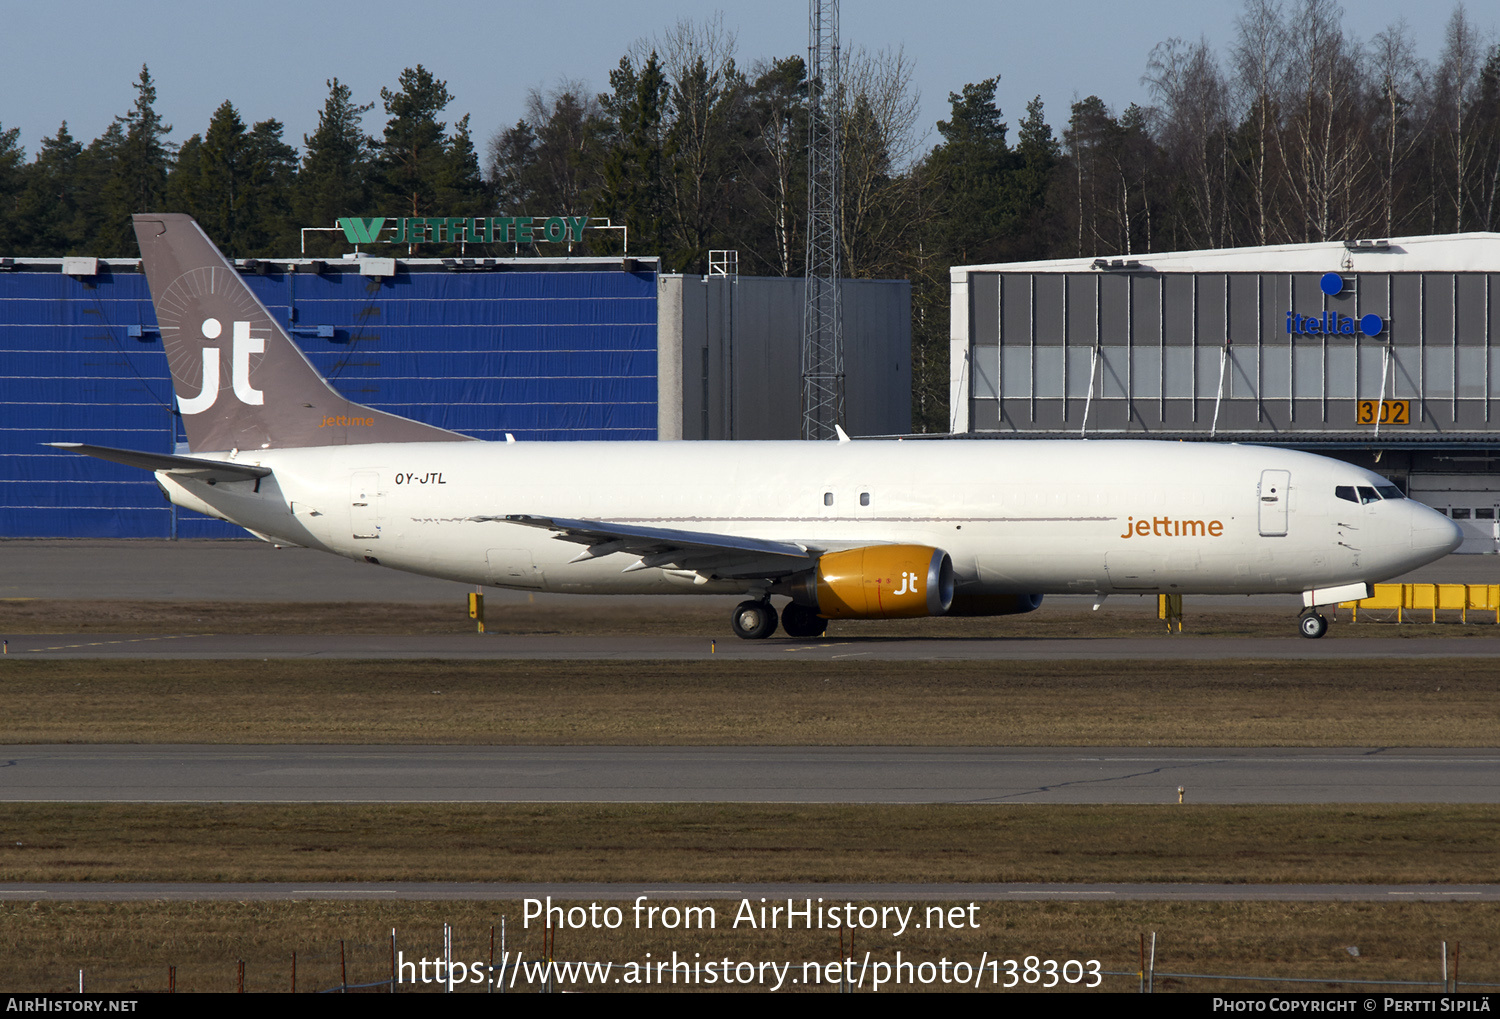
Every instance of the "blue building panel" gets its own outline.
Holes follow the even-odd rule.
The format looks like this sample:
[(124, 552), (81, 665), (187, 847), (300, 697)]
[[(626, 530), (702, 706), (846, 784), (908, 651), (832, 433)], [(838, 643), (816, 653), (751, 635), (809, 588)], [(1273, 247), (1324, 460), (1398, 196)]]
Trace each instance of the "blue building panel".
[[(485, 439), (560, 440), (639, 440), (657, 437), (657, 281), (654, 272), (403, 272), (386, 280), (342, 272), (246, 274), (253, 292), (288, 327), (315, 367), (348, 399)], [(170, 506), (145, 472), (57, 451), (44, 443), (67, 441), (171, 453), (182, 434), (145, 276), (116, 266), (80, 281), (52, 269), (32, 271), (23, 266), (0, 274), (0, 537), (239, 537), (244, 530)]]

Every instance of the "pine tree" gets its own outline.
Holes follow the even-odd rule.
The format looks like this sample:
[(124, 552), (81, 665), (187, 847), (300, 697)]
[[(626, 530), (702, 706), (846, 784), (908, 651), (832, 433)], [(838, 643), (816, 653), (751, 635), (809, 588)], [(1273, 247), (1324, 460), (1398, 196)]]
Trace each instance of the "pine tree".
[(197, 168), (186, 166), (186, 159), (179, 158), (180, 171), (196, 176), (196, 191), (201, 204), (191, 211), (207, 235), (232, 256), (248, 257), (244, 235), (247, 216), (249, 161), (246, 127), (232, 103), (226, 100), (215, 111), (197, 154)]
[(18, 144), (19, 128), (6, 130), (0, 124), (0, 251), (10, 253), (16, 250), (19, 242), (19, 208), (23, 185), (24, 149)]
[(481, 174), (478, 156), (469, 131), (469, 114), (465, 115), (455, 122), (453, 135), (447, 142), (444, 158), (439, 165), (433, 191), (435, 206), (446, 216), (476, 217), (489, 212), (488, 191)]
[(931, 152), (925, 166), (943, 248), (951, 253), (954, 265), (997, 260), (1015, 222), (1006, 180), (1018, 164), (1006, 141), (1007, 126), (995, 101), (998, 77), (963, 86), (961, 94), (950, 93), (951, 117), (936, 124), (944, 142)]
[(638, 73), (629, 57), (622, 58), (617, 69), (609, 74), (613, 92), (600, 95), (600, 102), (615, 124), (614, 136), (604, 166), (604, 186), (599, 203), (599, 214), (624, 223), (635, 236), (638, 250), (665, 253), (667, 193), (663, 177), (664, 160), (670, 155), (663, 151), (663, 122), (668, 83), (654, 50)]
[(392, 211), (404, 216), (423, 216), (440, 213), (435, 195), (438, 182), (446, 173), (449, 154), (444, 123), (435, 119), (452, 100), (445, 82), (436, 79), (420, 64), (415, 68), (407, 68), (400, 74), (398, 91), (380, 90), (384, 108), (389, 117), (379, 151), (378, 164), (384, 199), (394, 207)]
[[(362, 116), (373, 108), (373, 103), (360, 105), (352, 102), (350, 87), (333, 78), (327, 81), (329, 95), (319, 116), (318, 129), (310, 136), (304, 136), (304, 153), (301, 168), (297, 174), (293, 200), (296, 220), (302, 226), (331, 227), (340, 216), (369, 215), (374, 211), (370, 182), (373, 142), (364, 132), (361, 124)], [(342, 249), (343, 242), (326, 240), (327, 235), (313, 235), (312, 250), (323, 254)]]
[(79, 202), (78, 185), (79, 163), (83, 148), (70, 134), (64, 121), (55, 136), (43, 140), (34, 163), (24, 169), (22, 190), (17, 207), (18, 233), (15, 252), (34, 256), (81, 253), (84, 231)]
[(133, 110), (115, 121), (120, 130), (112, 137), (108, 134), (113, 171), (105, 184), (96, 247), (100, 255), (122, 255), (135, 252), (135, 244), (130, 215), (138, 212), (165, 211), (168, 172), (173, 162), (172, 146), (165, 140), (172, 130), (155, 110), (156, 86), (144, 64), (134, 86), (137, 96)]

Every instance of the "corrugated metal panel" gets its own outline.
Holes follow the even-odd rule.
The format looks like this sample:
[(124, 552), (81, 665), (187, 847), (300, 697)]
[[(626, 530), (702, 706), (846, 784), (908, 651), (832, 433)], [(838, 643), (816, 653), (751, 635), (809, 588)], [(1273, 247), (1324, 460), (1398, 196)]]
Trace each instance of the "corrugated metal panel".
[[(655, 439), (657, 423), (656, 276), (650, 272), (504, 272), (485, 273), (410, 273), (379, 281), (351, 273), (246, 275), (256, 295), (286, 324), (311, 360), (342, 394), (361, 403), (490, 440), (510, 432), (524, 440)], [(54, 271), (0, 273), (0, 537), (242, 537), (241, 529), (167, 506), (149, 474), (51, 449), (46, 442), (73, 441), (161, 452), (172, 452), (181, 430), (173, 414), (170, 381), (144, 276), (110, 270), (83, 281)], [(332, 326), (333, 338), (317, 338), (318, 326)]]

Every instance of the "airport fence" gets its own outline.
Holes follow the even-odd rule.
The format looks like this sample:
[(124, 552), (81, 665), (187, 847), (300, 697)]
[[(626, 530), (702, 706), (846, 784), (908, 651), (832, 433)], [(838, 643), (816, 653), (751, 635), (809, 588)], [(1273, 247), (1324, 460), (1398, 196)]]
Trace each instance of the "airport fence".
[[(346, 941), (295, 951), (278, 963), (263, 957), (252, 967), (243, 959), (141, 968), (96, 964), (94, 971), (77, 970), (77, 993), (428, 993), (528, 993), (599, 989), (690, 990), (723, 990), (722, 981), (675, 977), (669, 968), (664, 979), (640, 980), (641, 960), (572, 960), (555, 955), (556, 929), (541, 931), (541, 950), (517, 951), (508, 943), (504, 922), (461, 944), (452, 925), (444, 924), (441, 939), (401, 936), (393, 927), (388, 943)], [(1493, 992), (1500, 982), (1461, 979), (1462, 945), (1443, 942), (1436, 946), (1430, 972), (1399, 979), (1386, 972), (1366, 977), (1346, 972), (1327, 976), (1298, 976), (1269, 973), (1176, 971), (1158, 968), (1157, 933), (1140, 934), (1138, 969), (1068, 969), (1031, 956), (1008, 967), (1009, 960), (993, 959), (966, 981), (940, 979), (935, 965), (910, 962), (904, 981), (884, 951), (879, 959), (845, 941), (848, 931), (838, 930), (837, 954), (795, 965), (798, 978), (779, 989), (849, 993), (880, 990), (1057, 990), (1156, 993), (1222, 991), (1231, 993), (1363, 991), (1416, 994)], [(740, 990), (771, 990), (771, 978), (732, 980)], [(801, 979), (804, 965), (839, 975), (815, 983)], [(880, 987), (871, 977), (872, 967), (885, 966)], [(74, 991), (74, 987), (34, 988), (35, 993)], [(621, 979), (634, 966), (637, 980)], [(1358, 948), (1349, 947), (1351, 959), (1359, 959)]]
[(1365, 621), (1380, 622), (1439, 622), (1439, 612), (1446, 613), (1449, 620), (1455, 612), (1462, 623), (1479, 622), (1500, 624), (1500, 584), (1467, 584), (1411, 583), (1407, 584), (1376, 584), (1371, 598), (1339, 603), (1339, 607), (1351, 609), (1353, 621), (1359, 622), (1363, 611)]

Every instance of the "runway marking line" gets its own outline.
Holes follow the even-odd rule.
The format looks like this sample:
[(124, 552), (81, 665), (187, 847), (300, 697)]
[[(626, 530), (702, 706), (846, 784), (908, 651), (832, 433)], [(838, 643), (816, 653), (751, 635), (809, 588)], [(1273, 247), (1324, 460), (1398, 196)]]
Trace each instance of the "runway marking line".
[(127, 643), (133, 643), (163, 640), (180, 639), (204, 636), (212, 636), (212, 634), (181, 634), (177, 635), (165, 635), (124, 639), (108, 641), (90, 642), (78, 644), (39, 648), (25, 649), (32, 653), (49, 651)]

